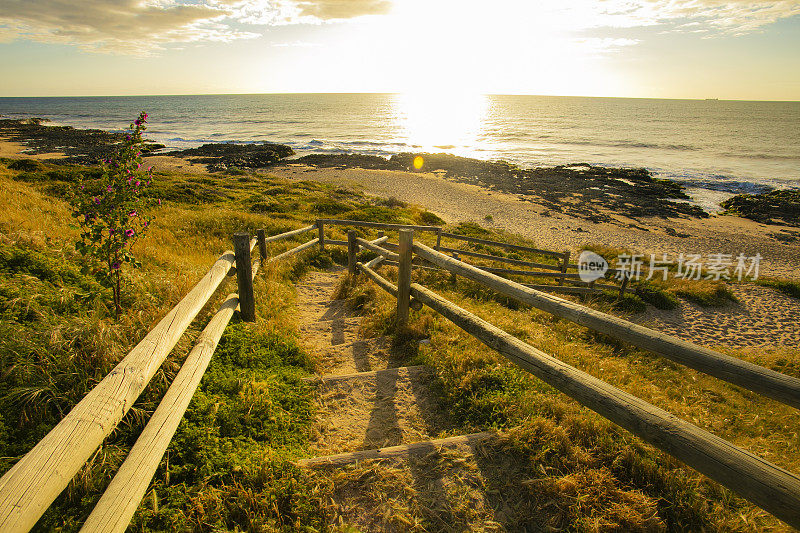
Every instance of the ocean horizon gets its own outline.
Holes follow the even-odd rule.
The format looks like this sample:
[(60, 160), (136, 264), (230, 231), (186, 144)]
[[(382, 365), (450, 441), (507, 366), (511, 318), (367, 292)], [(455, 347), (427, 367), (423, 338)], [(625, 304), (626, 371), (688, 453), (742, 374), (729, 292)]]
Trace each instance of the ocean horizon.
[(279, 93), (267, 94), (56, 97), (0, 97), (0, 116), (7, 118), (43, 118), (53, 124), (122, 131), (141, 109), (151, 114), (147, 137), (170, 148), (189, 148), (212, 142), (270, 142), (289, 145), (300, 155), (312, 153), (359, 153), (387, 157), (400, 152), (440, 152), (486, 160), (504, 160), (526, 167), (581, 163), (605, 166), (645, 167), (655, 175), (683, 183), (697, 202), (712, 212), (719, 201), (733, 194), (800, 187), (800, 102), (783, 101), (703, 100), (561, 96), (359, 93)]

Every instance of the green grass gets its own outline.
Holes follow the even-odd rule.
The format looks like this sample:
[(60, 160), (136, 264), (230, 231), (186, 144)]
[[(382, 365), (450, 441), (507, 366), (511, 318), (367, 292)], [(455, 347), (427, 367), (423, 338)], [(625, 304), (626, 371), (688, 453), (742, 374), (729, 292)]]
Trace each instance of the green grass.
[(760, 278), (755, 282), (759, 285), (773, 288), (791, 297), (800, 299), (800, 282), (794, 280), (780, 279)]

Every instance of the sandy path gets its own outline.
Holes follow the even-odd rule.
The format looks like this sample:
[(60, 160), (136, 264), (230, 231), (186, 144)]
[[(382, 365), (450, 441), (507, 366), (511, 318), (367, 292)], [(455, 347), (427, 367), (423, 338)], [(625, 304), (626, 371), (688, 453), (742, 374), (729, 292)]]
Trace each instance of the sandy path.
[(391, 346), (391, 340), (385, 337), (363, 338), (359, 333), (360, 317), (355, 315), (344, 300), (334, 300), (330, 297), (342, 275), (342, 270), (309, 273), (297, 287), (301, 345), (321, 363), (320, 373), (327, 378), (399, 367), (404, 368), (394, 373), (379, 373), (356, 378), (321, 382), (317, 389), (317, 425), (312, 444), (313, 455), (320, 456), (364, 449), (372, 449), (435, 438), (449, 424), (447, 415), (438, 411), (436, 400), (429, 391), (427, 384), (431, 378), (429, 372), (419, 367), (405, 368), (404, 356)]

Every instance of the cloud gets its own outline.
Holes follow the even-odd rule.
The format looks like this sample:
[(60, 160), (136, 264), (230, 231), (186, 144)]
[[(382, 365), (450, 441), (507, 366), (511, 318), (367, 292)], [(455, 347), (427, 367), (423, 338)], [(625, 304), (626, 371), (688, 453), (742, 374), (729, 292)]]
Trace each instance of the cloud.
[(67, 0), (4, 0), (3, 10), (0, 14), (0, 27), (6, 35), (40, 41), (77, 45), (88, 50), (146, 55), (160, 49), (169, 43), (186, 43), (206, 41), (225, 42), (259, 35), (230, 27), (222, 21), (232, 13), (217, 2), (192, 4), (178, 3), (172, 0), (153, 0), (146, 2), (135, 0), (82, 0), (78, 2)]
[(327, 21), (349, 19), (367, 15), (387, 14), (392, 6), (390, 0), (77, 0), (4, 0), (0, 14), (0, 43), (22, 38), (44, 42), (78, 45), (87, 50), (103, 52), (148, 55), (174, 43), (223, 42), (260, 37), (261, 33), (242, 30), (243, 25), (270, 26), (292, 24), (319, 24)]
[(604, 25), (622, 27), (631, 27), (663, 24), (672, 25), (675, 31), (688, 31), (695, 32), (704, 30), (713, 35), (740, 35), (753, 32), (784, 18), (800, 15), (800, 3), (792, 0), (637, 0), (603, 0), (595, 4), (598, 8), (598, 20)]
[(309, 1), (303, 0), (296, 2), (302, 16), (308, 16), (317, 18), (321, 20), (346, 19), (369, 15), (385, 15), (391, 10), (392, 4), (387, 0), (317, 0)]
[[(267, 27), (294, 24), (328, 24), (368, 16), (383, 16), (387, 20), (413, 6), (415, 25), (430, 19), (432, 25), (468, 25), (467, 13), (482, 24), (489, 20), (509, 29), (509, 33), (534, 26), (540, 31), (578, 32), (589, 29), (607, 29), (659, 26), (661, 31), (697, 33), (705, 37), (740, 35), (759, 31), (778, 20), (800, 14), (800, 2), (787, 0), (570, 0), (496, 0), (490, 7), (481, 0), (145, 0), (0, 0), (0, 43), (20, 39), (75, 45), (91, 51), (145, 55), (153, 54), (168, 47), (203, 42), (226, 42), (260, 37)], [(599, 49), (608, 50), (635, 44), (613, 39), (588, 43)]]

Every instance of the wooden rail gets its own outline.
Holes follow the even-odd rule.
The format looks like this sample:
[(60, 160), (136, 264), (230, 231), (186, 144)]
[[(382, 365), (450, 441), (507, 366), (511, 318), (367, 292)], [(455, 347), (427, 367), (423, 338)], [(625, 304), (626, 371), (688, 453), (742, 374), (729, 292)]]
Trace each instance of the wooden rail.
[(505, 295), (537, 308), (587, 327), (591, 329), (656, 353), (682, 364), (800, 409), (800, 380), (774, 371), (665, 334), (525, 286), (449, 257), (422, 244), (414, 243), (414, 251), (425, 259), (453, 273), (484, 284)]
[[(620, 299), (627, 292), (636, 292), (628, 284), (628, 280), (624, 280), (621, 286), (581, 281), (578, 272), (568, 272), (569, 269), (578, 270), (578, 265), (569, 263), (570, 251), (561, 252), (514, 244), (445, 232), (439, 226), (418, 226), (334, 219), (318, 219), (313, 227), (319, 230), (321, 239), (327, 244), (348, 246), (348, 240), (324, 239), (324, 224), (332, 225), (377, 228), (389, 230), (407, 230), (437, 232), (436, 250), (454, 254), (457, 259), (459, 254), (486, 260), (502, 262), (524, 267), (542, 269), (540, 270), (525, 270), (480, 266), (481, 269), (499, 274), (538, 278), (552, 278), (558, 283), (553, 285), (527, 285), (542, 290), (578, 294), (596, 294), (604, 290), (618, 291)], [(446, 238), (535, 254), (551, 256), (557, 260), (559, 264), (549, 264), (497, 256), (473, 251), (442, 246), (442, 238)], [(430, 269), (431, 265), (424, 261), (419, 261), (420, 257), (414, 257), (413, 264)], [(381, 247), (396, 251), (399, 245), (387, 242)], [(387, 257), (385, 264), (399, 264), (396, 257)], [(620, 271), (609, 268), (608, 273), (614, 274)], [(566, 287), (566, 283), (573, 283), (578, 287)]]
[(226, 277), (234, 262), (234, 253), (228, 252), (220, 257), (210, 270), (197, 284), (98, 385), (93, 388), (47, 435), (0, 479), (0, 532), (21, 532), (30, 530), (39, 518), (129, 410), (190, 324)]
[(332, 219), (318, 219), (316, 224), (325, 225), (354, 226), (355, 227), (366, 227), (385, 230), (391, 230), (398, 231), (402, 229), (439, 233), (442, 229), (438, 226), (410, 225), (360, 221)]
[[(124, 532), (144, 495), (161, 460), (208, 366), (226, 327), (240, 303), (238, 294), (230, 294), (198, 337), (194, 347), (123, 463), (81, 529), (82, 533), (95, 533)], [(252, 267), (251, 279), (255, 279), (265, 256), (261, 256)], [(259, 242), (263, 242), (263, 230), (259, 230)]]
[(509, 258), (496, 256), (465, 250), (451, 248), (440, 245), (439, 250), (445, 252), (450, 252), (488, 260), (535, 268), (546, 269), (553, 270), (557, 272), (561, 272), (561, 266), (557, 265), (547, 264)]
[(373, 243), (360, 238), (356, 238), (356, 243), (361, 247), (371, 251), (389, 260), (398, 261), (400, 257), (398, 253), (394, 253), (387, 250), (379, 245)]
[(575, 368), (529, 345), (417, 284), (412, 284), (410, 289), (413, 296), (519, 366), (603, 416), (711, 478), (721, 483), (794, 527), (800, 527), (800, 478), (793, 474), (765, 460), (636, 397)]
[(209, 271), (197, 284), (129, 353), (101, 382), (97, 385), (32, 449), (0, 478), (0, 532), (20, 532), (29, 530), (102, 442), (115, 428), (134, 403), (185, 331), (225, 278), (235, 272), (239, 275), (251, 270), (250, 280), (262, 265), (279, 260), (316, 244), (316, 239), (266, 261), (266, 244), (298, 235), (313, 230), (317, 226), (308, 226), (269, 237), (261, 230), (255, 239), (245, 235), (239, 239), (240, 252), (248, 257), (258, 243), (261, 257), (252, 266), (243, 262), (236, 269), (234, 252), (227, 252), (218, 259)]
[(565, 256), (565, 253), (546, 250), (520, 245), (513, 244), (496, 241), (492, 241), (468, 236), (445, 232), (441, 232), (442, 237), (491, 246), (520, 251), (528, 252), (541, 255), (549, 255), (561, 259)]
[(82, 527), (81, 532), (86, 533), (95, 532), (99, 533), (124, 532), (146, 492), (162, 458), (200, 382), (221, 337), (239, 302), (238, 296), (234, 294), (229, 296), (198, 338), (194, 347), (123, 463)]

